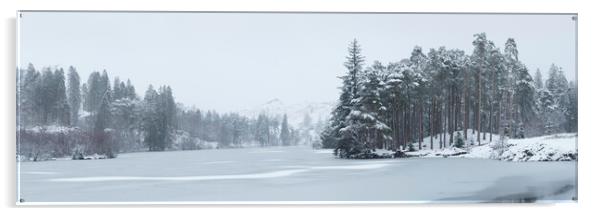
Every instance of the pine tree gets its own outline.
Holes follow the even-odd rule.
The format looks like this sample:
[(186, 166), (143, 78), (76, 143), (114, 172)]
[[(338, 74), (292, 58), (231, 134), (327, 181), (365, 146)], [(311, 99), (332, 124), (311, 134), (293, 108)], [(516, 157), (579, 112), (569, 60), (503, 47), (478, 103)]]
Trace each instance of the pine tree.
[(108, 74), (106, 70), (103, 70), (103, 72), (100, 78), (100, 88), (99, 95), (107, 96), (109, 100), (109, 101), (113, 101), (113, 93), (111, 89), (110, 82), (110, 78), (109, 80)]
[(111, 99), (115, 100), (120, 99), (124, 97), (124, 93), (125, 89), (122, 89), (121, 86), (122, 82), (120, 81), (119, 77), (115, 77), (114, 79), (113, 86), (113, 98)]
[(98, 110), (96, 113), (94, 127), (94, 143), (98, 152), (105, 155), (109, 158), (115, 158), (117, 150), (116, 150), (111, 137), (112, 130), (109, 127), (111, 124), (110, 100), (109, 102), (108, 91), (105, 94), (101, 96), (101, 102)]
[(543, 128), (544, 134), (548, 134), (555, 133), (557, 130), (557, 126), (555, 126), (555, 122), (556, 122), (554, 117), (557, 116), (556, 111), (554, 104), (554, 98), (552, 94), (546, 89), (545, 89), (543, 90), (542, 90), (540, 98), (541, 112), (543, 124)]
[(456, 137), (455, 135), (454, 147), (459, 148), (464, 148), (465, 146), (465, 141), (461, 134), (459, 133), (461, 132), (457, 132)]
[(80, 80), (80, 78), (75, 68), (71, 66), (69, 68), (69, 73), (68, 98), (70, 109), (71, 107), (70, 114), (71, 114), (70, 119), (70, 125), (77, 125), (78, 120), (79, 116), (79, 111), (81, 104)]
[(550, 67), (548, 78), (545, 82), (545, 91), (542, 99), (543, 101), (542, 105), (544, 110), (544, 127), (547, 134), (561, 131), (566, 120), (565, 117), (565, 113), (569, 104), (568, 98), (566, 93), (568, 92), (568, 83), (561, 68), (553, 64)]
[(41, 100), (40, 108), (41, 114), (41, 121), (40, 121), (43, 125), (52, 124), (52, 117), (54, 105), (56, 102), (56, 96), (57, 94), (55, 86), (53, 85), (54, 81), (54, 76), (50, 68), (44, 68), (42, 73), (41, 82), (41, 90), (40, 94)]
[(35, 124), (40, 122), (41, 118), (40, 113), (40, 108), (42, 107), (42, 103), (41, 99), (43, 98), (41, 88), (42, 84), (41, 81), (41, 74), (36, 70), (34, 66), (30, 63), (25, 71), (20, 72), (18, 87), (19, 105), (19, 111), (18, 116), (20, 120), (19, 122), (20, 126), (27, 126)]
[(125, 86), (126, 97), (128, 97), (130, 99), (136, 99), (137, 97), (135, 90), (135, 88), (131, 83), (129, 79), (128, 78), (127, 83)]
[(542, 75), (540, 69), (538, 68), (537, 67), (536, 72), (534, 78), (534, 82), (536, 90), (540, 90), (544, 88)]
[(352, 101), (352, 109), (347, 120), (346, 125), (350, 125), (345, 129), (350, 131), (359, 143), (357, 147), (361, 152), (364, 149), (370, 149), (383, 148), (382, 143), (390, 141), (391, 139), (390, 135), (391, 131), (390, 127), (380, 120), (387, 110), (382, 101), (380, 95), (384, 87), (384, 83), (379, 78), (379, 74), (375, 71), (371, 71), (366, 75), (366, 79), (360, 82), (360, 87), (357, 98)]
[(146, 91), (143, 103), (144, 111), (143, 109), (142, 129), (144, 133), (144, 141), (145, 145), (149, 148), (149, 151), (161, 151), (161, 142), (163, 141), (160, 132), (160, 125), (161, 123), (159, 118), (158, 101), (159, 96), (151, 84)]
[(70, 125), (70, 117), (71, 119), (69, 101), (68, 103), (67, 97), (64, 72), (62, 68), (58, 69), (60, 70), (55, 71), (55, 81), (56, 89), (56, 102), (54, 110), (55, 114), (56, 122), (61, 125)]
[(132, 145), (139, 141), (138, 140), (137, 133), (140, 122), (141, 117), (141, 103), (137, 100), (133, 100), (126, 98), (122, 98), (114, 101), (110, 104), (112, 121), (111, 128), (115, 129), (114, 137), (117, 139), (116, 144), (120, 144), (120, 149), (131, 150), (135, 150), (138, 145)]
[(473, 62), (476, 74), (477, 85), (476, 100), (476, 123), (477, 139), (478, 145), (481, 145), (481, 122), (482, 94), (483, 78), (482, 74), (486, 72), (486, 61), (490, 43), (487, 38), (485, 33), (474, 34), (475, 39), (473, 42), (474, 49), (473, 52)]
[(281, 129), (280, 135), (280, 139), (281, 143), (283, 146), (287, 146), (291, 144), (291, 137), (290, 133), (291, 131), (289, 130), (287, 116), (288, 115), (284, 114), (282, 122), (280, 129)]
[(84, 103), (84, 109), (89, 112), (95, 112), (98, 107), (99, 107), (100, 101), (100, 97), (104, 92), (101, 86), (101, 85), (100, 81), (101, 77), (99, 72), (94, 72), (89, 75), (87, 82), (87, 83), (84, 87), (85, 98)]
[[(388, 74), (384, 86), (384, 90), (381, 95), (383, 97), (383, 101), (388, 109), (387, 111), (388, 125), (390, 125), (392, 134), (391, 139), (392, 146), (388, 148), (395, 150), (400, 148), (402, 144), (402, 127), (401, 122), (402, 108), (406, 105), (406, 98), (403, 93), (406, 87), (404, 83), (402, 71), (408, 69), (405, 64), (393, 63), (387, 67), (387, 72)], [(419, 50), (420, 48), (416, 46), (415, 50)], [(412, 53), (421, 53), (421, 51)]]
[(539, 68), (537, 68), (534, 78), (535, 90), (535, 97), (534, 99), (536, 115), (535, 123), (533, 123), (537, 125), (533, 129), (537, 131), (537, 135), (543, 133), (543, 114), (544, 110), (541, 101), (542, 103), (543, 92), (545, 89), (541, 72)]
[[(521, 124), (522, 125), (529, 123), (533, 120), (533, 116), (535, 116), (535, 103), (536, 91), (534, 82), (527, 70), (526, 66), (523, 65), (518, 71), (516, 81), (515, 99), (515, 103), (518, 107), (519, 116)], [(524, 125), (523, 128), (524, 131)]]
[(430, 90), (431, 86), (428, 85), (428, 75), (426, 71), (427, 65), (427, 60), (420, 47), (415, 47), (412, 52), (410, 59), (409, 67), (412, 72), (413, 76), (413, 82), (417, 85), (414, 85), (414, 100), (416, 104), (418, 111), (418, 137), (419, 149), (422, 149), (422, 143), (424, 135), (424, 106), (428, 107), (429, 101), (428, 93)]
[(572, 80), (569, 84), (569, 88), (567, 92), (568, 105), (567, 106), (565, 113), (565, 117), (567, 122), (566, 125), (565, 130), (568, 132), (577, 132), (578, 130), (578, 103), (577, 84), (575, 84)]
[(347, 141), (354, 140), (349, 137), (349, 133), (345, 139), (343, 134), (341, 134), (341, 130), (346, 127), (345, 123), (347, 117), (350, 113), (352, 105), (352, 100), (357, 97), (357, 93), (359, 80), (359, 76), (363, 66), (364, 58), (361, 54), (361, 49), (357, 40), (353, 40), (348, 49), (347, 61), (343, 64), (347, 69), (347, 74), (341, 77), (343, 81), (343, 85), (341, 88), (341, 92), (337, 106), (333, 110), (329, 126), (325, 129), (321, 135), (321, 138), (324, 148), (335, 148), (335, 155), (339, 152), (337, 149), (346, 148)]

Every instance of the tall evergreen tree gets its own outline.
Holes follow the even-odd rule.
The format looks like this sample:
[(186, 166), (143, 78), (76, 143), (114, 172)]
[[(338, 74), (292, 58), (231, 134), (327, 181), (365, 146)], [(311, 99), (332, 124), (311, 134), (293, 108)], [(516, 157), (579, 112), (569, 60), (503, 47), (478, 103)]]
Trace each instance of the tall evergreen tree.
[(115, 100), (123, 98), (125, 93), (125, 89), (122, 89), (121, 86), (122, 83), (118, 76), (114, 78), (113, 87), (113, 98), (111, 99)]
[(158, 102), (159, 95), (154, 89), (151, 84), (146, 91), (143, 103), (143, 110), (142, 129), (144, 133), (144, 141), (145, 145), (149, 148), (149, 151), (159, 151), (163, 150), (161, 147), (161, 143), (163, 140), (160, 133), (160, 128), (161, 120), (159, 119)]
[(114, 146), (112, 137), (111, 136), (112, 130), (109, 128), (111, 124), (111, 110), (108, 92), (105, 92), (105, 94), (101, 96), (101, 100), (100, 105), (95, 115), (95, 119), (93, 135), (94, 143), (98, 152), (105, 155), (110, 158), (114, 158), (117, 151)]
[(572, 81), (570, 82), (569, 83), (569, 88), (567, 92), (567, 98), (568, 102), (567, 107), (565, 113), (565, 117), (567, 122), (565, 128), (566, 132), (577, 132), (578, 130), (578, 103), (577, 84), (574, 84), (576, 83)]
[(287, 116), (288, 115), (284, 114), (280, 129), (281, 129), (280, 133), (280, 137), (281, 145), (286, 146), (291, 145), (291, 138), (290, 133), (291, 131), (289, 130)]
[(542, 74), (539, 68), (537, 68), (536, 71), (534, 78), (534, 82), (536, 90), (540, 90), (544, 88), (543, 80), (542, 75)]
[(69, 66), (69, 73), (68, 77), (69, 77), (68, 93), (68, 97), (69, 105), (71, 109), (70, 112), (71, 116), (70, 117), (70, 124), (73, 125), (77, 125), (78, 120), (79, 116), (79, 111), (81, 104), (80, 80), (80, 78), (76, 70), (73, 66)]
[[(535, 110), (535, 106), (536, 90), (534, 82), (527, 70), (526, 66), (523, 65), (518, 71), (516, 80), (515, 101), (518, 107), (519, 116), (520, 124), (523, 128), (532, 121), (536, 113)], [(524, 135), (520, 136), (524, 138)]]
[(64, 70), (61, 68), (56, 70), (54, 76), (55, 76), (56, 94), (56, 102), (54, 110), (56, 118), (56, 122), (61, 125), (70, 125), (70, 107), (67, 98)]
[(486, 67), (486, 62), (488, 50), (490, 43), (487, 38), (485, 33), (474, 34), (475, 39), (473, 42), (474, 49), (473, 52), (473, 61), (474, 67), (476, 74), (476, 82), (477, 87), (476, 98), (476, 110), (475, 108), (476, 116), (476, 126), (475, 130), (477, 131), (477, 141), (480, 146), (481, 142), (481, 117), (482, 99), (482, 95), (483, 73), (485, 73)]
[[(357, 98), (352, 101), (352, 109), (350, 113), (344, 130), (349, 131), (355, 139), (354, 142), (358, 142), (355, 150), (362, 152), (365, 149), (370, 149), (383, 148), (382, 144), (391, 140), (391, 129), (383, 122), (380, 119), (384, 112), (387, 110), (382, 101), (380, 95), (384, 87), (379, 78), (379, 74), (375, 71), (371, 71), (361, 83)], [(344, 153), (349, 151), (346, 149), (341, 149)]]
[(41, 118), (40, 113), (40, 109), (42, 106), (42, 101), (43, 97), (41, 89), (42, 85), (42, 78), (40, 73), (36, 70), (34, 66), (30, 63), (25, 71), (21, 71), (20, 79), (18, 84), (19, 106), (19, 116), (21, 126), (27, 126), (35, 124), (40, 123)]
[(137, 97), (135, 90), (135, 88), (131, 83), (129, 79), (128, 78), (126, 85), (125, 92), (126, 90), (126, 96), (131, 99), (136, 99)]
[(101, 96), (104, 92), (104, 89), (101, 84), (101, 77), (99, 72), (94, 72), (89, 75), (87, 82), (87, 83), (84, 88), (85, 97), (84, 104), (84, 109), (89, 112), (95, 112), (99, 106), (101, 100)]
[(349, 46), (347, 60), (344, 65), (347, 69), (347, 73), (341, 77), (343, 84), (341, 88), (341, 92), (338, 103), (332, 113), (332, 117), (329, 125), (321, 135), (322, 143), (325, 148), (333, 148), (338, 149), (343, 148), (349, 138), (343, 139), (343, 135), (340, 133), (342, 128), (346, 127), (345, 122), (351, 110), (352, 105), (351, 101), (357, 97), (357, 91), (359, 87), (358, 85), (364, 61), (364, 58), (361, 54), (361, 49), (357, 40), (353, 40)]

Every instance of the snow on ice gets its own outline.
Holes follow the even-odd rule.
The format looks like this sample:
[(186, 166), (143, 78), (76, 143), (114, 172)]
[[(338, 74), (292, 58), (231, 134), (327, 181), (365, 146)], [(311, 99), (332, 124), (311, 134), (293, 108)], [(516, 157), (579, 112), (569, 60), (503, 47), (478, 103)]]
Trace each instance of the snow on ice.
[[(470, 158), (447, 157), (359, 160), (338, 159), (322, 150), (315, 150), (307, 147), (284, 147), (266, 148), (264, 153), (254, 153), (260, 149), (232, 149), (156, 152), (125, 153), (116, 158), (108, 160), (75, 160), (28, 162), (20, 162), (20, 197), (26, 202), (108, 202), (131, 201), (137, 202), (188, 201), (220, 202), (227, 201), (359, 201), (444, 202), (486, 202), (491, 201), (512, 202), (524, 200), (525, 196), (544, 202), (570, 200), (575, 196), (576, 176), (576, 161), (526, 163)], [(270, 161), (266, 159), (280, 159)]]

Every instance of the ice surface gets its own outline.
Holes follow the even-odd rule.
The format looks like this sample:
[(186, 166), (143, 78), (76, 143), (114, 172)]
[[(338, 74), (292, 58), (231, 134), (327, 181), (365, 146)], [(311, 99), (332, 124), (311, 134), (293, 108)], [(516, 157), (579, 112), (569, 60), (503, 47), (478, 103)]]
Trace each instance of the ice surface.
[(153, 152), (120, 154), (116, 159), (96, 160), (26, 162), (20, 162), (20, 197), (26, 202), (109, 202), (129, 201), (133, 202), (150, 201), (155, 202), (182, 201), (432, 201), (436, 202), (529, 201), (569, 200), (576, 195), (576, 162), (512, 162), (484, 159), (458, 158), (430, 158), (351, 160), (337, 159), (331, 154), (327, 154), (304, 147), (279, 147), (273, 148), (203, 150), (171, 152)]

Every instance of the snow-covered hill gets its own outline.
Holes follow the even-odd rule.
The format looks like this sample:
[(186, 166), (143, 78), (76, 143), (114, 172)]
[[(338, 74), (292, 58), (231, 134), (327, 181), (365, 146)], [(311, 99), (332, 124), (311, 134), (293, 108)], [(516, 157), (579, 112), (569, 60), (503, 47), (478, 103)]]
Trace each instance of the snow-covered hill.
[(312, 123), (315, 123), (319, 121), (326, 121), (330, 116), (331, 111), (335, 104), (334, 102), (312, 102), (293, 104), (288, 104), (277, 98), (276, 98), (249, 109), (241, 110), (240, 113), (249, 117), (256, 117), (261, 113), (265, 113), (271, 116), (281, 116), (287, 113), (289, 124), (296, 128), (300, 128), (306, 115), (310, 118)]
[[(423, 157), (445, 157), (452, 156), (472, 158), (497, 159), (507, 161), (570, 161), (577, 160), (578, 155), (577, 148), (577, 133), (565, 133), (541, 136), (522, 139), (507, 139), (504, 143), (504, 145), (500, 145), (499, 136), (493, 134), (491, 143), (489, 140), (489, 134), (486, 134), (487, 139), (483, 140), (481, 145), (476, 145), (476, 132), (474, 135), (470, 129), (465, 147), (462, 148), (450, 147), (448, 142), (447, 147), (439, 148), (439, 138), (442, 136), (433, 137), (433, 150), (430, 149), (430, 137), (424, 138), (423, 149), (413, 152), (405, 152), (409, 155)], [(414, 146), (418, 149), (418, 144), (414, 142)], [(449, 133), (446, 137), (449, 139)], [(391, 151), (386, 153), (392, 154)]]
[(488, 145), (480, 146), (471, 149), (469, 153), (465, 157), (498, 159), (508, 161), (568, 161), (577, 160), (578, 155), (577, 148), (577, 133), (563, 133), (524, 139), (511, 139), (507, 140), (503, 148), (498, 148), (500, 147), (499, 143), (492, 143)]
[(335, 105), (335, 102), (312, 102), (293, 104), (288, 104), (281, 100), (276, 98), (249, 109), (241, 110), (238, 113), (251, 118), (255, 118), (262, 113), (275, 117), (281, 118), (286, 113), (290, 125), (301, 134), (301, 140), (300, 144), (309, 145), (315, 144), (315, 142), (319, 141), (319, 135), (329, 118), (332, 110)]

